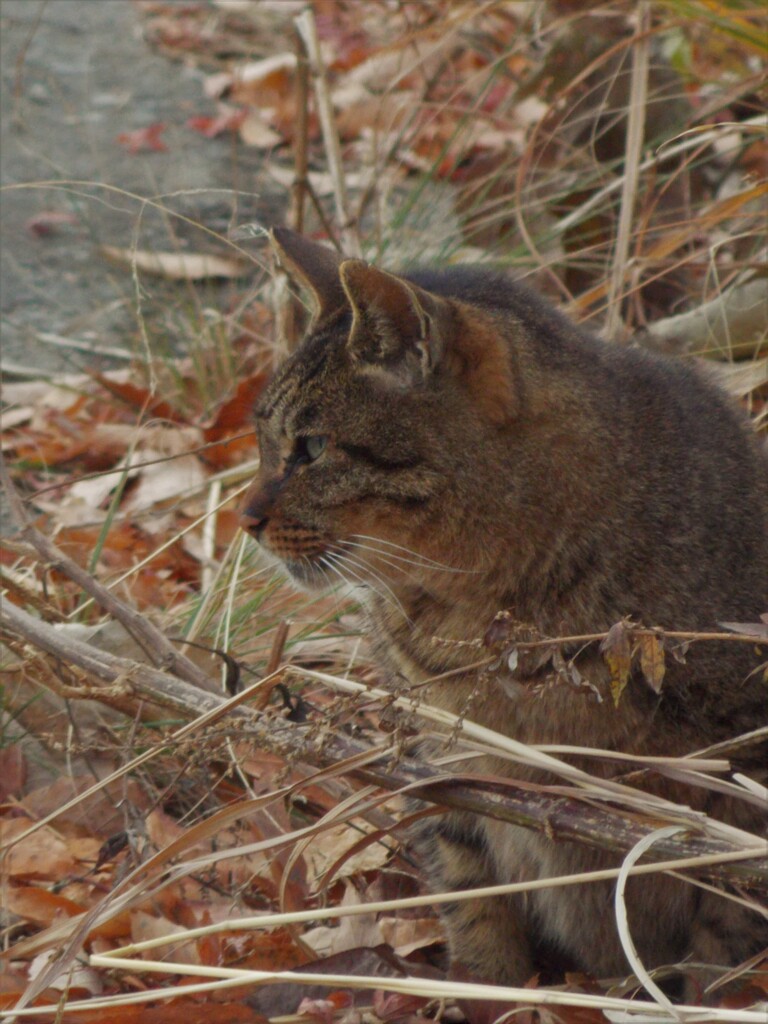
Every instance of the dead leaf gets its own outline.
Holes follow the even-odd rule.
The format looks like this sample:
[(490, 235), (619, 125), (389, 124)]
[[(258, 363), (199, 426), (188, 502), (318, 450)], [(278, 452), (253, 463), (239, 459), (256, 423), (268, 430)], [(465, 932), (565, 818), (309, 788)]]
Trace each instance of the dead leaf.
[(645, 680), (656, 693), (660, 693), (666, 669), (663, 644), (659, 636), (655, 634), (644, 634), (639, 637), (639, 644), (640, 666)]
[[(75, 962), (69, 970), (63, 972), (57, 977), (52, 979), (49, 984), (52, 989), (66, 991), (70, 997), (81, 995), (93, 995), (100, 994), (103, 990), (103, 979), (97, 970)], [(57, 950), (48, 950), (35, 957), (29, 967), (28, 977), (30, 981), (34, 979), (49, 966), (50, 962), (59, 954)]]
[[(125, 511), (136, 512), (144, 510), (163, 502), (179, 498), (203, 486), (207, 478), (206, 472), (197, 458), (192, 455), (181, 455), (170, 461), (162, 461), (146, 466), (140, 471), (138, 482), (122, 506)], [(142, 454), (148, 460), (164, 458), (161, 454), (145, 448)]]
[(622, 620), (614, 624), (608, 632), (600, 647), (610, 671), (610, 685), (615, 704), (618, 706), (622, 694), (628, 682), (631, 668), (632, 652), (629, 633), (626, 622)]
[(729, 622), (723, 622), (719, 624), (725, 629), (739, 634), (751, 636), (762, 639), (768, 640), (768, 623), (763, 622), (755, 623)]
[(373, 1009), (377, 1019), (383, 1022), (402, 1022), (419, 1021), (423, 1019), (419, 1012), (427, 1006), (430, 1000), (424, 997), (412, 995), (405, 993), (394, 993), (383, 990), (375, 990), (373, 996)]
[(63, 918), (75, 916), (84, 912), (86, 907), (56, 893), (33, 886), (20, 886), (8, 885), (3, 893), (6, 907), (11, 913), (39, 925), (48, 926)]
[(61, 211), (42, 211), (26, 221), (25, 228), (34, 235), (42, 238), (56, 233), (57, 229), (63, 225), (70, 225), (77, 224), (77, 217), (72, 213)]
[(155, 252), (130, 248), (121, 248), (110, 246), (101, 246), (100, 251), (108, 258), (122, 265), (137, 269), (142, 272), (172, 280), (201, 280), (209, 278), (234, 278), (244, 276), (252, 271), (253, 265), (250, 261), (231, 256), (225, 257), (210, 254), (167, 252)]
[(439, 919), (435, 917), (414, 918), (402, 917), (382, 917), (378, 922), (381, 933), (384, 939), (394, 950), (400, 956), (407, 957), (414, 951), (421, 948), (443, 942), (445, 938), (444, 929)]
[(186, 123), (188, 127), (208, 138), (214, 138), (226, 132), (237, 132), (248, 112), (242, 108), (233, 108), (222, 104), (216, 116), (197, 116), (189, 118)]
[[(303, 942), (320, 955), (326, 957), (346, 952), (361, 947), (375, 947), (381, 943), (381, 933), (376, 920), (376, 915), (372, 913), (356, 916), (344, 915), (336, 927), (322, 925), (311, 929), (302, 936)], [(362, 901), (354, 885), (347, 881), (344, 895), (341, 902), (342, 907), (359, 905)]]
[(111, 394), (117, 397), (134, 409), (140, 410), (149, 416), (166, 420), (176, 423), (182, 423), (186, 422), (185, 418), (168, 402), (157, 397), (149, 388), (138, 385), (130, 380), (117, 378), (113, 375), (105, 375), (94, 373), (93, 378)]
[(347, 992), (339, 991), (337, 992), (330, 992), (326, 998), (317, 999), (311, 998), (304, 998), (297, 1008), (296, 1014), (305, 1016), (317, 1024), (333, 1024), (337, 1019), (338, 1010), (349, 1008), (352, 1004), (352, 995)]
[[(131, 938), (134, 943), (176, 935), (183, 936), (187, 929), (175, 924), (163, 917), (152, 915), (142, 911), (135, 911), (131, 916)], [(200, 965), (200, 958), (196, 942), (190, 940), (174, 946), (173, 958), (176, 963)], [(151, 960), (154, 955), (150, 950), (147, 955)]]
[(305, 854), (308, 867), (308, 879), (314, 889), (331, 881), (325, 874), (341, 862), (335, 873), (337, 877), (346, 877), (362, 872), (380, 868), (389, 860), (390, 852), (384, 845), (374, 841), (353, 853), (344, 861), (343, 854), (357, 845), (361, 838), (361, 832), (369, 832), (372, 828), (366, 823), (357, 820), (354, 828), (347, 822), (323, 831), (314, 837)]
[(244, 144), (258, 149), (271, 149), (285, 141), (284, 136), (273, 129), (266, 121), (258, 110), (249, 110), (239, 126), (239, 135)]
[(21, 742), (11, 742), (6, 746), (0, 749), (0, 802), (6, 802), (9, 797), (21, 797), (27, 773), (26, 761)]
[(7, 877), (18, 878), (36, 878), (60, 880), (64, 876), (78, 872), (82, 868), (70, 853), (66, 843), (52, 829), (45, 827), (39, 829), (13, 843), (33, 824), (29, 818), (19, 817), (0, 822), (0, 846), (10, 846), (4, 861), (4, 873)]
[(168, 148), (159, 137), (168, 126), (162, 122), (156, 122), (146, 127), (129, 132), (120, 133), (117, 137), (117, 142), (128, 149), (128, 153), (135, 154), (144, 151), (166, 152)]
[[(287, 52), (244, 64), (238, 68), (232, 76), (229, 85), (231, 99), (240, 102), (248, 103), (254, 106), (267, 106), (293, 90), (293, 78), (296, 66), (296, 54)], [(216, 85), (219, 89), (223, 81), (217, 76)]]
[(220, 406), (209, 426), (204, 428), (203, 437), (206, 444), (221, 441), (233, 435), (239, 435), (219, 447), (207, 450), (201, 457), (208, 463), (218, 468), (222, 468), (237, 463), (242, 464), (245, 454), (250, 450), (255, 454), (255, 432), (253, 428), (253, 411), (256, 400), (261, 393), (269, 376), (266, 373), (260, 372), (240, 381), (233, 396)]

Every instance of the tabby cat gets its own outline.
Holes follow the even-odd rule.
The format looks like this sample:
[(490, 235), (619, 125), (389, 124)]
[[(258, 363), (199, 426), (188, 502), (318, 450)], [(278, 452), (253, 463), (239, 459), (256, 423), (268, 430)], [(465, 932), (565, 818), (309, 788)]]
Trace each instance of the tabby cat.
[[(690, 366), (599, 340), (572, 324), (531, 291), (486, 268), (418, 269), (395, 276), (283, 229), (275, 229), (272, 240), (282, 265), (312, 299), (316, 312), (307, 336), (267, 386), (255, 409), (262, 465), (245, 501), (241, 522), (303, 588), (327, 588), (342, 579), (362, 590), (376, 654), (391, 683), (400, 687), (453, 673), (421, 690), (426, 700), (525, 742), (580, 745), (647, 755), (684, 755), (767, 723), (766, 653), (744, 643), (699, 643), (679, 663), (671, 657), (660, 694), (634, 674), (617, 705), (609, 692), (609, 673), (596, 643), (566, 651), (602, 701), (552, 677), (551, 665), (520, 665), (503, 677), (477, 674), (478, 649), (458, 643), (479, 637), (501, 609), (549, 637), (605, 632), (622, 617), (679, 630), (714, 630), (722, 620), (753, 622), (768, 608), (768, 468), (747, 424), (717, 388)], [(563, 964), (603, 976), (626, 975), (629, 967), (612, 923), (611, 882), (533, 892), (524, 899), (485, 899), (448, 905), (445, 916), (454, 970), (495, 983), (522, 984), (547, 952)], [(458, 812), (426, 820), (415, 842), (434, 888), (453, 890), (614, 866), (616, 858), (496, 821)], [(734, 965), (768, 941), (764, 919), (736, 903), (666, 876), (645, 876), (627, 886), (630, 930), (647, 968), (688, 958), (708, 964)], [(766, 823), (754, 805), (675, 783), (656, 775), (640, 785), (747, 829), (763, 831)], [(469, 768), (551, 783), (541, 772), (490, 758)], [(583, 761), (591, 771), (618, 774), (618, 764)]]

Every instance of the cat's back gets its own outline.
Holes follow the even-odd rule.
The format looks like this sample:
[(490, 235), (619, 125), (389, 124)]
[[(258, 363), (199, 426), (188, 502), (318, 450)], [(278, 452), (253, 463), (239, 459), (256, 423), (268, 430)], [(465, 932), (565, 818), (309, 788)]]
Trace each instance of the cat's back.
[[(476, 267), (414, 268), (403, 275), (421, 287), (489, 314), (517, 360), (524, 349), (529, 378), (537, 379), (562, 427), (593, 448), (590, 469), (595, 511), (612, 506), (623, 521), (615, 524), (617, 558), (631, 547), (643, 553), (649, 577), (664, 570), (658, 552), (668, 551), (673, 573), (687, 563), (682, 577), (714, 616), (717, 593), (723, 606), (754, 607), (756, 599), (768, 603), (768, 460), (746, 416), (705, 365), (651, 353), (635, 345), (604, 341), (572, 322), (524, 284), (495, 269)], [(520, 424), (511, 424), (510, 443), (514, 445)], [(670, 591), (681, 589), (669, 575)], [(622, 496), (614, 505), (608, 499), (617, 492)], [(561, 469), (566, 478), (570, 469), (565, 461)]]

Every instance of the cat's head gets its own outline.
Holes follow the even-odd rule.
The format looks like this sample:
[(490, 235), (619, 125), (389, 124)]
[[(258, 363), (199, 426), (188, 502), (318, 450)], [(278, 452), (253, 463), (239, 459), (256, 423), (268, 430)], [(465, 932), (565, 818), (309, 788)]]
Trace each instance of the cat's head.
[(308, 292), (316, 312), (306, 337), (275, 375), (258, 402), (255, 412), (261, 455), (260, 470), (244, 501), (240, 525), (281, 561), (298, 584), (324, 588), (340, 581), (387, 587), (409, 578), (420, 582), (440, 565), (477, 564), (469, 509), (482, 507), (484, 482), (492, 470), (499, 431), (514, 414), (515, 398), (507, 346), (500, 339), (493, 312), (455, 300), (444, 283), (439, 294), (358, 260), (344, 260), (328, 248), (285, 229), (275, 229), (272, 240), (278, 257), (295, 282)]

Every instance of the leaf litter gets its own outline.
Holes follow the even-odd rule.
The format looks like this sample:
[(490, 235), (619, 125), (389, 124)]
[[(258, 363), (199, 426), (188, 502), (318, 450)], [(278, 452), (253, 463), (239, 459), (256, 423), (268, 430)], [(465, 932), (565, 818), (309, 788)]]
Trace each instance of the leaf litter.
[[(49, 781), (30, 790), (23, 743), (12, 743), (0, 835), (9, 846), (3, 882), (14, 931), (1, 1006), (8, 1009), (60, 942), (62, 925), (92, 911), (147, 852), (183, 847), (191, 826), (212, 821), (182, 853), (197, 867), (87, 931), (85, 949), (97, 955), (148, 938), (177, 939), (161, 983), (179, 993), (159, 1006), (115, 1004), (59, 1019), (122, 1021), (262, 1020), (255, 1001), (213, 992), (192, 995), (174, 963), (274, 971), (312, 966), (328, 974), (376, 973), (369, 946), (387, 946), (396, 958), (381, 972), (426, 974), (443, 935), (436, 915), (419, 910), (341, 918), (341, 923), (236, 931), (184, 941), (185, 931), (258, 912), (317, 906), (362, 907), (383, 888), (392, 899), (419, 886), (412, 866), (395, 845), (360, 839), (395, 831), (401, 808), (384, 804), (367, 824), (353, 818), (318, 832), (295, 858), (275, 842), (319, 821), (348, 795), (348, 785), (254, 749), (239, 738), (212, 730), (180, 750), (160, 752), (123, 787), (108, 782), (129, 751), (163, 736), (163, 720), (106, 712), (86, 729), (79, 715), (86, 702), (63, 696), (41, 725), (27, 684), (50, 670), (30, 651), (6, 698), (13, 716), (49, 742)], [(13, 460), (29, 511), (62, 548), (182, 639), (194, 636), (237, 652), (244, 675), (265, 669), (278, 625), (292, 623), (285, 656), (292, 664), (375, 682), (375, 670), (360, 647), (360, 622), (335, 596), (313, 604), (275, 581), (250, 551), (241, 557), (238, 608), (227, 604), (237, 551), (234, 495), (256, 457), (250, 410), (268, 375), (272, 352), (246, 331), (234, 344), (238, 372), (225, 376), (214, 403), (206, 398), (206, 376), (190, 359), (53, 381), (6, 385), (3, 449)], [(541, 262), (521, 266), (547, 291), (556, 266), (581, 315), (592, 315), (607, 294), (598, 259), (609, 253), (611, 229), (589, 218), (595, 196), (614, 187), (612, 164), (585, 155), (567, 118), (578, 110), (578, 77), (559, 56), (547, 65), (518, 8), (494, 2), (476, 23), (475, 12), (441, 3), (354, 6), (317, 1), (314, 9), (351, 191), (364, 218), (373, 182), (379, 183), (385, 220), (394, 194), (415, 213), (436, 194), (414, 183), (414, 171), (447, 188), (452, 212), (444, 229), (462, 240), (461, 247), (438, 238), (445, 259), (461, 259), (469, 250), (497, 251), (515, 237), (513, 208), (523, 202), (525, 231), (542, 232)], [(214, 140), (225, 133), (270, 154), (269, 173), (292, 189), (296, 177), (285, 150), (296, 143), (300, 109), (296, 60), (287, 4), (232, 4), (172, 3), (143, 0), (145, 30), (156, 46), (210, 72), (204, 91), (222, 104), (214, 115), (186, 118), (186, 127)], [(666, 311), (650, 286), (682, 260), (674, 297), (709, 294), (701, 241), (718, 232), (718, 268), (726, 278), (753, 258), (755, 179), (765, 162), (765, 141), (737, 128), (719, 137), (717, 160), (740, 160), (744, 178), (710, 194), (705, 219), (660, 219), (635, 240), (640, 278), (626, 287), (627, 319), (643, 329)], [(10, 544), (0, 561), (24, 599), (38, 601), (63, 626), (101, 627), (104, 622), (69, 581)], [(634, 666), (657, 692), (663, 685), (665, 656), (677, 656), (660, 632), (618, 622), (602, 640), (618, 701)], [(111, 248), (106, 254), (134, 273), (190, 282), (239, 277), (251, 268), (240, 256)], [(582, 684), (552, 638), (537, 637), (519, 625), (492, 643), (517, 665), (549, 662), (576, 687)], [(301, 695), (313, 712), (376, 735), (380, 708), (352, 697), (345, 713), (322, 683), (305, 680)], [(87, 970), (70, 976), (68, 999), (150, 990), (159, 981), (136, 967), (131, 975)], [(303, 996), (297, 987), (263, 1013), (302, 1012), (305, 1019), (340, 1020), (359, 996), (351, 990)], [(696, 52), (702, 81), (718, 81), (723, 68), (746, 79), (749, 61), (734, 42)], [(94, 779), (69, 767), (89, 761), (105, 785), (83, 814), (35, 825)], [(365, 997), (379, 1020), (411, 1020), (427, 998), (392, 992)], [(323, 170), (319, 119), (312, 106), (306, 128), (315, 160), (308, 179), (318, 197), (333, 194), (337, 181)], [(598, 991), (595, 1006), (540, 1007), (540, 1020), (603, 1020), (597, 983), (571, 978), (571, 989)], [(168, 148), (159, 122), (118, 137), (129, 153)], [(207, 514), (206, 497), (215, 480), (232, 499), (217, 510), (211, 556), (196, 522)], [(735, 365), (751, 372), (741, 394), (759, 416), (767, 394), (758, 358)], [(246, 795), (268, 798), (264, 806), (220, 826), (217, 816)], [(751, 973), (743, 1006), (766, 1000), (765, 969)], [(41, 235), (72, 223), (53, 212), (27, 228)], [(214, 560), (214, 589), (200, 601), (205, 557)], [(127, 640), (107, 631), (106, 648), (117, 652)], [(579, 13), (563, 3), (561, 11), (579, 33)], [(673, 170), (664, 189), (671, 194), (686, 170)], [(256, 303), (256, 337), (270, 313)], [(749, 623), (723, 626), (755, 637)], [(736, 122), (734, 112), (714, 107), (713, 115)], [(288, 784), (292, 799), (268, 799)], [(746, 245), (729, 241), (735, 223)], [(738, 353), (760, 355), (749, 340)], [(554, 228), (553, 213), (574, 228)], [(567, 262), (582, 249), (591, 258)], [(510, 175), (511, 154), (522, 170)], [(689, 87), (695, 105), (706, 97)], [(517, 32), (520, 43), (500, 49)], [(509, 1010), (494, 1002), (493, 1016)]]

